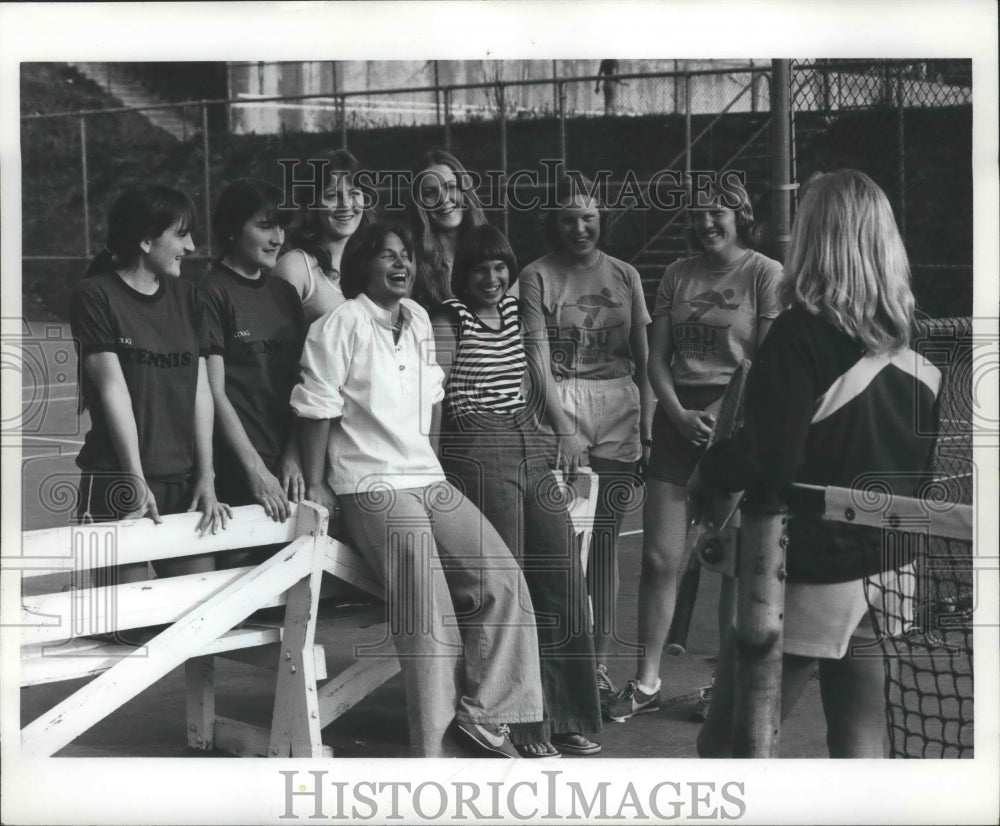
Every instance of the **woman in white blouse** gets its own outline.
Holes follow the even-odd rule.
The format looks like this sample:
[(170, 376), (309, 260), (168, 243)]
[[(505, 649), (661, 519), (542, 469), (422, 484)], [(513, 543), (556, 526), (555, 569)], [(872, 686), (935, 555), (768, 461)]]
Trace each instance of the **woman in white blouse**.
[(532, 602), (518, 565), (490, 523), (444, 476), (428, 434), (436, 432), (444, 375), (433, 358), (433, 332), (426, 312), (408, 297), (414, 271), (412, 238), (403, 226), (378, 223), (364, 226), (348, 241), (341, 263), (341, 288), (348, 301), (312, 324), (302, 355), (302, 382), (294, 390), (290, 401), (300, 421), (307, 498), (342, 514), (350, 541), (385, 580), (391, 631), (404, 671), (412, 749), (421, 757), (447, 754), (446, 735), (453, 722), (458, 741), (494, 756), (518, 757), (507, 737), (507, 723), (541, 721), (542, 699)]

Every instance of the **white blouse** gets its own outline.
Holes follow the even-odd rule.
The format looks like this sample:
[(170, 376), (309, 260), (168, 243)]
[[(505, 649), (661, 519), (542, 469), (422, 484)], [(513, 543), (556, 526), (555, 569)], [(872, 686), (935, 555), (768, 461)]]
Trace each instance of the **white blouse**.
[(398, 343), (393, 340), (390, 313), (362, 294), (312, 323), (301, 357), (302, 381), (292, 391), (291, 406), (299, 417), (315, 419), (341, 419), (332, 429), (328, 447), (328, 483), (337, 496), (376, 491), (380, 488), (402, 489), (425, 487), (446, 478), (429, 442), (432, 407), (442, 401), (444, 375), (434, 358), (434, 335), (426, 310), (411, 300), (402, 299), (400, 309), (403, 325)]

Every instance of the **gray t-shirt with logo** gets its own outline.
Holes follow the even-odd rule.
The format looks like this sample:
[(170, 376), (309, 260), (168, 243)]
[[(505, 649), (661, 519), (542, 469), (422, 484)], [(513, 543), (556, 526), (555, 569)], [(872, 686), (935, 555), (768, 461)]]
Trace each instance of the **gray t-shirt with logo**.
[(781, 264), (751, 249), (732, 265), (712, 266), (703, 254), (679, 260), (668, 266), (657, 291), (653, 318), (669, 315), (674, 350), (671, 368), (675, 387), (726, 385), (732, 373), (744, 359), (753, 359), (756, 352), (759, 319), (775, 319), (783, 311), (778, 294), (783, 270)]
[(635, 367), (630, 345), (630, 337), (633, 327), (647, 325), (651, 320), (645, 304), (640, 277), (632, 266), (602, 252), (594, 266), (586, 269), (568, 269), (551, 253), (526, 266), (518, 281), (524, 327), (529, 332), (548, 331), (553, 375), (557, 377), (602, 380), (632, 376)]

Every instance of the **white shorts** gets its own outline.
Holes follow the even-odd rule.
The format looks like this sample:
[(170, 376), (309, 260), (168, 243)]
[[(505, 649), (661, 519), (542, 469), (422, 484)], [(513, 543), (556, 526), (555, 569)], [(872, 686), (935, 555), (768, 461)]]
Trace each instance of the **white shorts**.
[(912, 623), (914, 616), (915, 571), (912, 564), (899, 570), (892, 570), (870, 577), (869, 591), (870, 605), (865, 593), (864, 578), (841, 583), (824, 584), (788, 583), (785, 590), (784, 633), (783, 653), (813, 658), (840, 659), (847, 653), (852, 636), (870, 640), (877, 640), (876, 627), (882, 636), (899, 636)]
[(556, 381), (557, 392), (563, 408), (575, 426), (575, 436), (586, 463), (591, 455), (605, 459), (626, 462), (636, 462), (642, 455), (640, 440), (640, 405), (639, 390), (631, 376), (626, 376), (614, 379), (596, 380), (566, 379)]

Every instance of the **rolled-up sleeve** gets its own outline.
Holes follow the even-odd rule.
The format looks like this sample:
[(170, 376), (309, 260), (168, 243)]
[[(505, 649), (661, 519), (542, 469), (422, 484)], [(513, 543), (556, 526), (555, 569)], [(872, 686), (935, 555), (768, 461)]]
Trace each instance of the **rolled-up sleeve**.
[(348, 374), (356, 334), (354, 319), (349, 313), (339, 312), (340, 308), (316, 320), (311, 326), (305, 341), (300, 362), (301, 366), (301, 381), (293, 389), (290, 401), (292, 408), (299, 417), (311, 419), (334, 419), (342, 416), (344, 404), (342, 389)]

